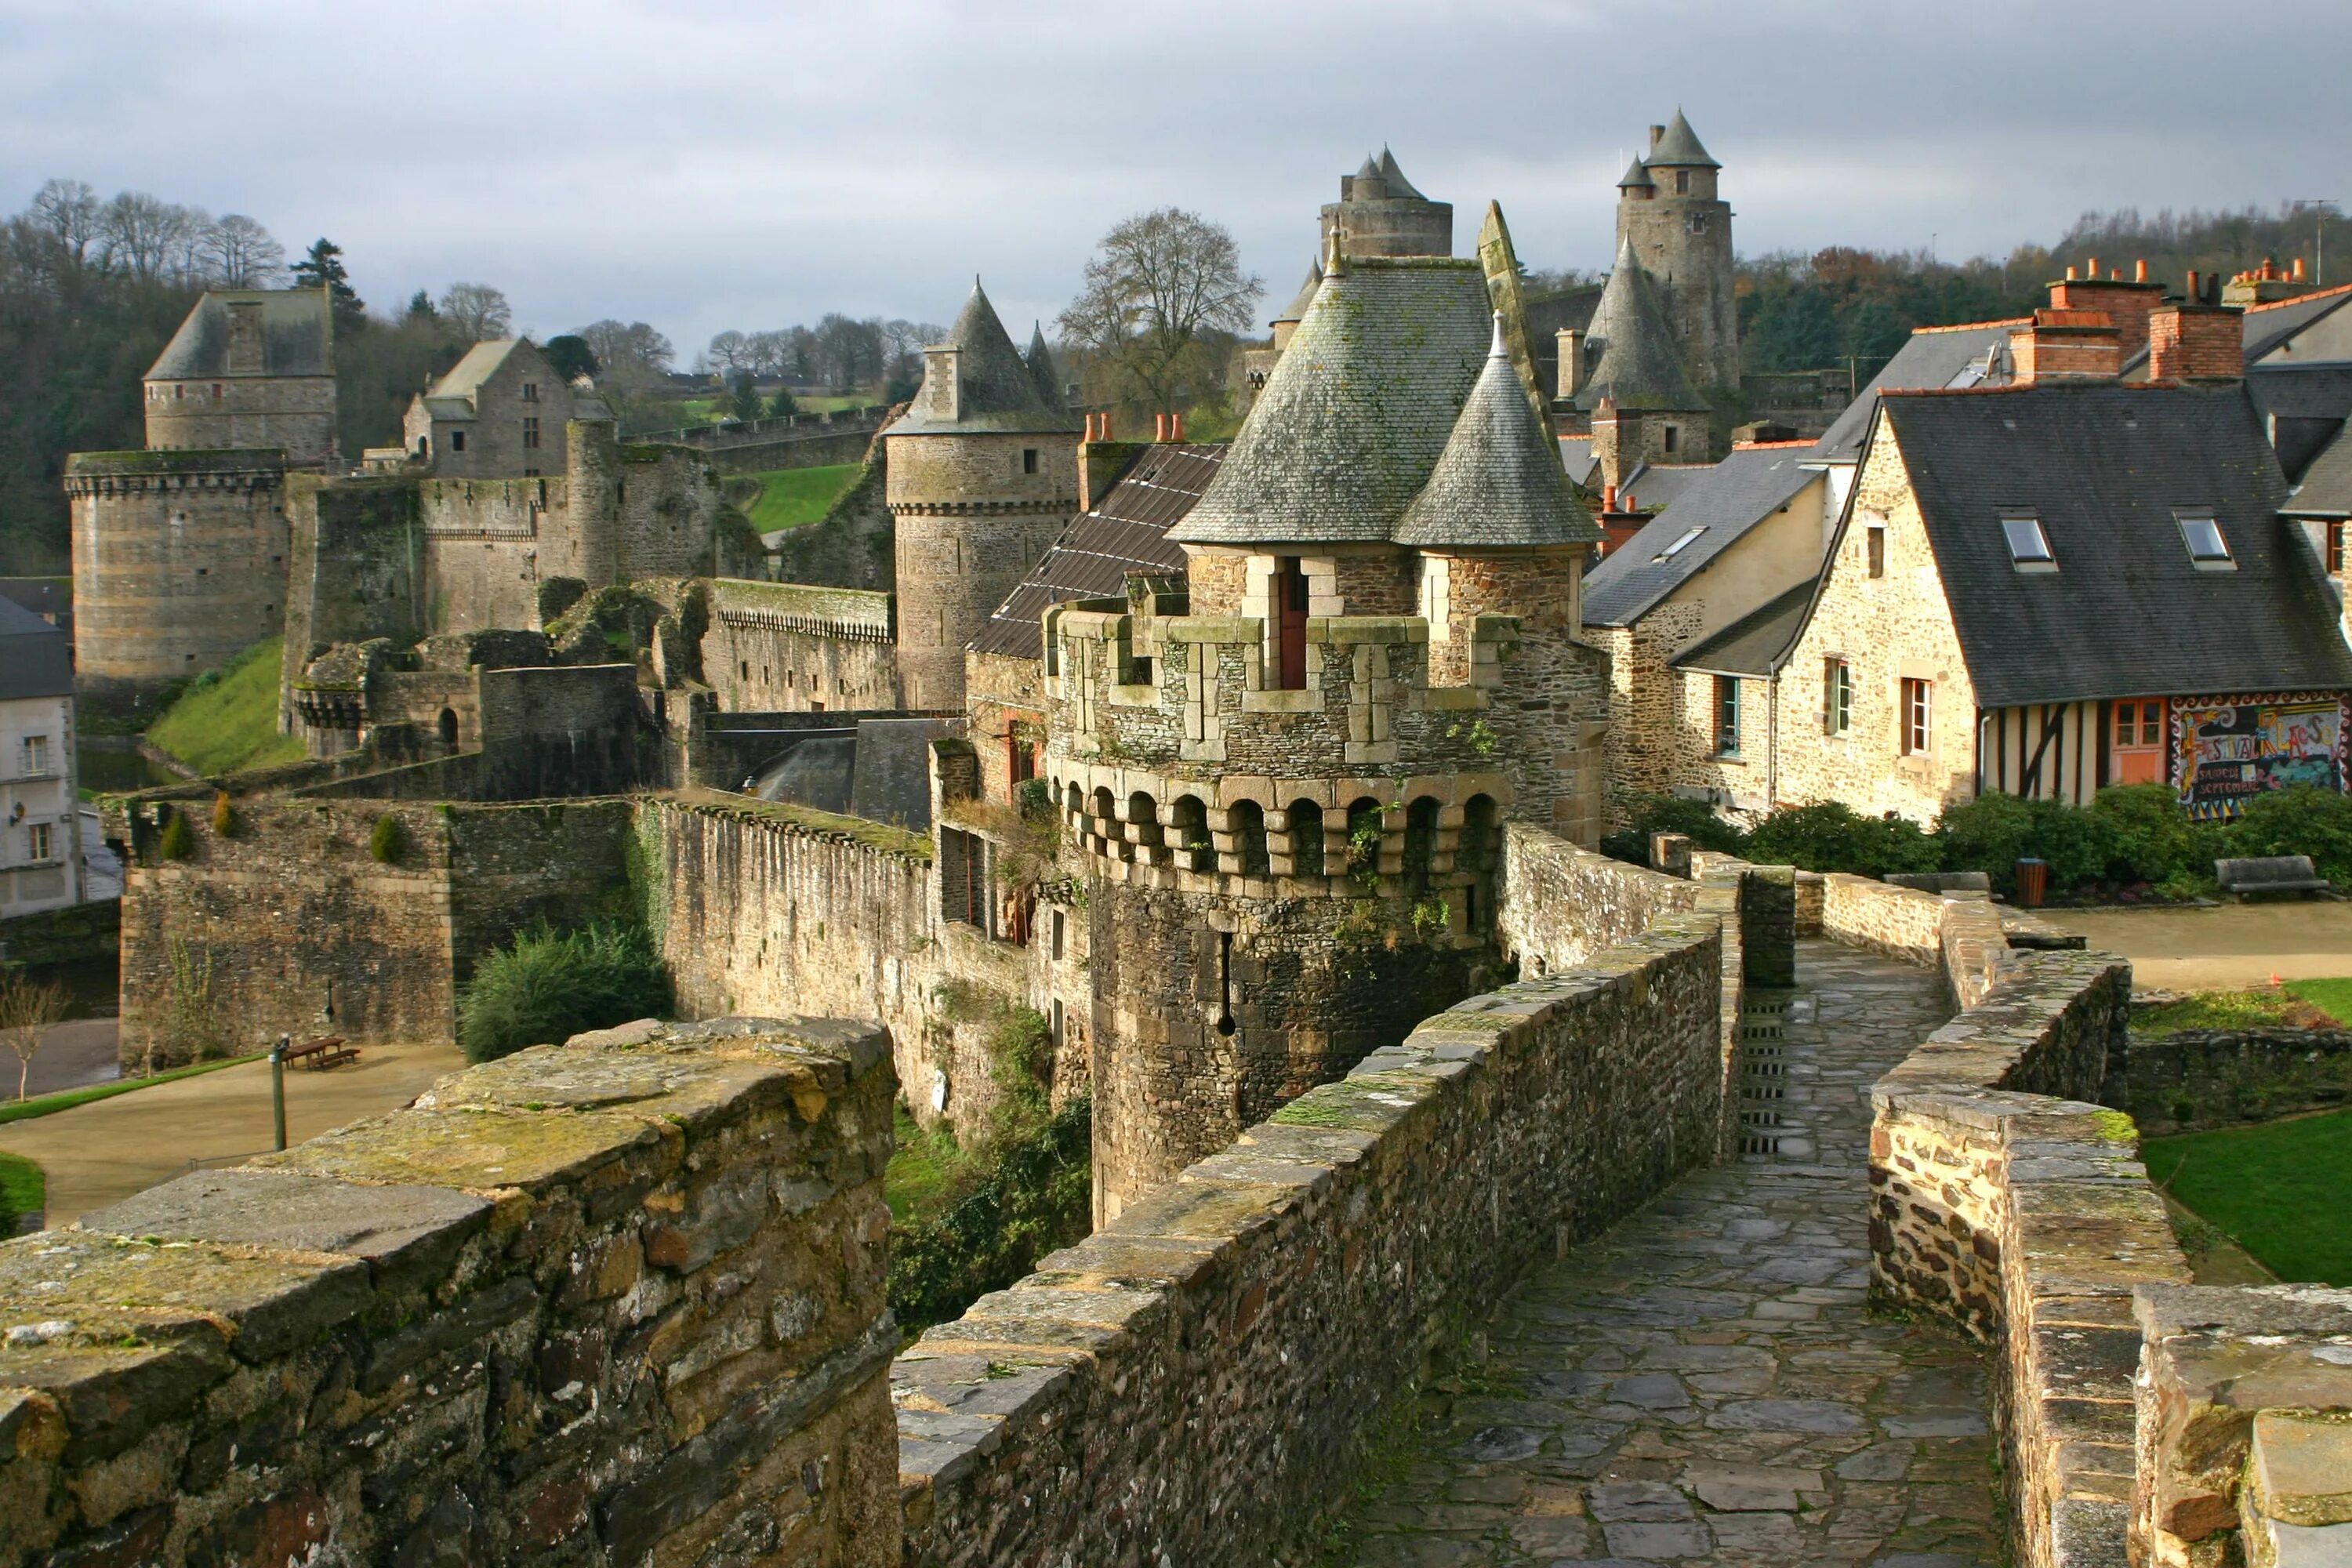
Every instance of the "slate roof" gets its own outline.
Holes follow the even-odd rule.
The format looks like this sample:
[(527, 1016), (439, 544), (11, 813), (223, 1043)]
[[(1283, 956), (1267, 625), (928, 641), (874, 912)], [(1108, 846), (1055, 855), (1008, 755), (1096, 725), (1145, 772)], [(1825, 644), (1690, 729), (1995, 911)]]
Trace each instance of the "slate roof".
[(71, 696), (74, 687), (68, 637), (62, 630), (10, 600), (0, 597), (0, 700)]
[[(1700, 471), (1685, 490), (1624, 544), (1610, 552), (1585, 577), (1583, 620), (1590, 625), (1627, 626), (1700, 573), (1759, 523), (1787, 504), (1817, 476), (1802, 464), (1811, 454), (1805, 447), (1772, 447), (1734, 450), (1717, 465)], [(1662, 560), (1668, 546), (1696, 527), (1704, 530), (1689, 545)]]
[(1303, 319), (1306, 310), (1322, 283), (1324, 275), (1319, 259), (1313, 262), (1299, 289), (1281, 313), (1271, 319), (1267, 324), (1295, 323)]
[[(2352, 688), (2352, 661), (2317, 563), (2280, 512), (2286, 483), (2243, 389), (2093, 384), (2047, 385), (1980, 394), (1890, 394), (1881, 405), (1910, 476), (1979, 707), (2146, 695)], [(2189, 561), (2175, 509), (2205, 510), (2218, 521), (2237, 565), (2234, 571), (2200, 570)], [(2018, 573), (2011, 562), (2000, 521), (2020, 512), (2039, 517), (2059, 567), (2055, 573)]]
[(1529, 404), (1508, 354), (1497, 313), (1489, 354), (1424, 488), (1407, 509), (1392, 536), (1397, 542), (1422, 548), (1550, 546), (1597, 542), (1603, 533), (1570, 491), (1555, 441), (1548, 437)]
[[(1880, 395), (1896, 390), (1935, 390), (1976, 384), (2006, 385), (2010, 373), (2008, 339), (2011, 329), (2030, 324), (2028, 318), (1951, 327), (1915, 329), (1907, 342), (1831, 425), (1816, 444), (1815, 457), (1850, 462), (1859, 459)], [(1984, 374), (1988, 353), (1994, 354), (1992, 374)]]
[(1405, 177), (1389, 148), (1384, 144), (1381, 156), (1378, 172), (1386, 183), (1391, 199), (1402, 198), (1419, 200), (1428, 199)]
[(1558, 443), (1564, 469), (1572, 481), (1588, 489), (1595, 488), (1598, 482), (1597, 464), (1592, 454), (1592, 439), (1590, 435), (1559, 437)]
[(2352, 431), (2342, 431), (2310, 461), (2285, 508), (2292, 515), (2337, 519), (2352, 517)]
[(1769, 677), (1801, 630), (1817, 580), (1808, 577), (1780, 595), (1668, 660), (1674, 668), (1738, 676)]
[(1696, 136), (1679, 107), (1657, 144), (1646, 153), (1646, 163), (1652, 167), (1720, 167), (1719, 163), (1710, 156)]
[(234, 374), (275, 376), (327, 376), (334, 374), (331, 351), (331, 316), (322, 289), (209, 290), (201, 297), (145, 376), (149, 381), (228, 377), (229, 305), (259, 302), (263, 327), (263, 365), (258, 372), (244, 371)]
[(1703, 412), (1711, 405), (1690, 385), (1651, 280), (1636, 260), (1630, 239), (1623, 243), (1590, 325), (1586, 353), (1592, 359), (1592, 372), (1573, 400), (1578, 410), (1591, 412), (1603, 397), (1612, 398), (1619, 408)]
[(2332, 444), (2352, 416), (2352, 362), (2289, 362), (2278, 364), (2249, 367), (2245, 381), (2247, 391), (2268, 426), (2270, 437), (2290, 483), (2303, 483), (2314, 460)]
[(1656, 183), (1651, 176), (1645, 164), (1640, 157), (1636, 156), (1633, 160), (1624, 174), (1617, 184), (1619, 189), (1640, 188), (1654, 188)]
[(2345, 285), (2246, 310), (2242, 322), (2243, 351), (2246, 363), (2251, 365), (2326, 316), (2352, 301), (2352, 285)]
[(1024, 361), (1042, 404), (1050, 410), (1062, 407), (1062, 393), (1049, 347), (1042, 334), (1042, 322), (1033, 322), (1033, 336)]
[(1066, 600), (1115, 596), (1122, 593), (1127, 574), (1139, 572), (1182, 576), (1187, 563), (1184, 551), (1165, 538), (1169, 528), (1192, 509), (1214, 476), (1228, 449), (1223, 444), (1169, 444), (1149, 445), (1091, 510), (1078, 517), (993, 614), (970, 645), (972, 651), (1036, 659), (1042, 654), (1041, 618), (1045, 607)]
[(1488, 354), (1492, 310), (1478, 261), (1412, 256), (1350, 258), (1329, 272), (1260, 394), (1213, 482), (1171, 537), (1183, 542), (1254, 544), (1385, 542), (1433, 469)]
[(1657, 511), (1672, 505), (1690, 489), (1706, 482), (1716, 467), (1711, 464), (1662, 465), (1642, 462), (1625, 475), (1619, 488), (1619, 506), (1631, 510)]
[(889, 436), (936, 434), (1078, 432), (1083, 421), (1063, 410), (1046, 405), (1030, 372), (977, 279), (942, 347), (959, 348), (960, 417), (951, 421), (930, 417), (925, 395), (919, 393), (904, 416), (883, 433)]

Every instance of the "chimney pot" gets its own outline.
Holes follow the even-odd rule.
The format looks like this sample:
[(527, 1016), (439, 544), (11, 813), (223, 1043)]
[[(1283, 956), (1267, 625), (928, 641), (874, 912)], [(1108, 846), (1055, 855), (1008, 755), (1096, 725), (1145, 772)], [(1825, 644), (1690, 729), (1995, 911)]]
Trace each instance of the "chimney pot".
[(2304, 258), (2299, 256), (2293, 259), (2291, 280), (2300, 283), (2305, 280), (2305, 269)]
[(1617, 488), (1613, 483), (1604, 486), (1603, 505), (1603, 511), (1613, 513), (1617, 509)]
[(2077, 276), (2077, 269), (2075, 266), (2070, 264), (2065, 269), (2065, 279), (2069, 281), (2076, 280)]
[(2094, 255), (2088, 260), (2087, 273), (2090, 278), (2095, 279), (2100, 277), (2100, 269), (2099, 259)]
[(2143, 258), (2138, 259), (2136, 263), (2134, 281), (2141, 283), (2148, 282), (2148, 268), (2147, 260)]
[(1105, 410), (1099, 416), (1100, 439), (1109, 443), (1115, 439), (1113, 433), (1113, 417), (1110, 411)]
[(1163, 412), (1155, 415), (1155, 441), (1165, 442), (1168, 438), (1168, 416)]
[(1180, 411), (1171, 416), (1171, 439), (1177, 443), (1182, 443), (1185, 439), (1183, 426), (1183, 414)]

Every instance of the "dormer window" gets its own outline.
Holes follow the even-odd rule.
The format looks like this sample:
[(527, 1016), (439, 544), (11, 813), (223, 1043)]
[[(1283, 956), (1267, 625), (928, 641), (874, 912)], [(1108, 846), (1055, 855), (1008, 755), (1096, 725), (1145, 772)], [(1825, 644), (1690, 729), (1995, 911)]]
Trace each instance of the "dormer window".
[(1691, 544), (1706, 531), (1705, 524), (1690, 529), (1676, 539), (1654, 558), (1654, 562), (1664, 562), (1676, 555)]
[(2037, 517), (2003, 517), (2001, 526), (2013, 565), (2019, 571), (2055, 571), (2056, 563), (2042, 526)]
[(2192, 563), (2201, 568), (2227, 568), (2235, 564), (2217, 521), (2212, 515), (2202, 513), (2176, 513), (2176, 518)]

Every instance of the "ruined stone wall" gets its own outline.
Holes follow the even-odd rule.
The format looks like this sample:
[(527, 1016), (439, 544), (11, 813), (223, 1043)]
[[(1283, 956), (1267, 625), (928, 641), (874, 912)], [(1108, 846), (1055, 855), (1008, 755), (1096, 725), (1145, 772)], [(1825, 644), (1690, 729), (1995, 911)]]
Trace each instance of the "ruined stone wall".
[[(229, 836), (215, 830), (207, 795), (193, 791), (174, 803), (138, 797), (119, 834), (133, 846), (123, 898), (120, 1052), (126, 1072), (182, 1063), (209, 1030), (218, 1049), (250, 1052), (283, 1035), (337, 1034), (357, 1044), (447, 1040), (452, 1035), (456, 990), (479, 954), (540, 917), (573, 924), (619, 892), (627, 807), (609, 801), (515, 806), (272, 795), (238, 796)], [(160, 855), (160, 804), (184, 814), (195, 846), (187, 860)], [(400, 850), (389, 863), (373, 858), (369, 847), (378, 821), (388, 816), (399, 824)]]
[(214, 669), (278, 628), (285, 611), (289, 551), (282, 454), (276, 450), (76, 454), (68, 460), (66, 485), (71, 512), (77, 679), (85, 690), (140, 690)]
[(442, 1081), (407, 1110), (362, 1121), (241, 1168), (189, 1174), (58, 1231), (0, 1245), (0, 1564), (514, 1564), (758, 1563), (799, 1568), (884, 1568), (901, 1560), (886, 1365), (898, 1337), (885, 1303), (883, 1173), (890, 1148), (892, 1080), (877, 1031), (819, 1019), (759, 1019), (695, 1028), (642, 1026), (530, 1050)]
[(1267, 1561), (1352, 1480), (1370, 1429), (1411, 1399), (1430, 1358), (1528, 1268), (1629, 1211), (1686, 1167), (1714, 1158), (1723, 1110), (1717, 1055), (1718, 921), (1679, 914), (1573, 973), (1468, 999), (1360, 1063), (1345, 1080), (1313, 1089), (1010, 1289), (982, 1298), (962, 1320), (930, 1329), (895, 1365), (908, 1562), (940, 1568), (1028, 1562), (1212, 1563)]
[(2156, 1037), (2133, 1037), (2123, 1070), (2108, 1081), (2102, 1101), (2128, 1112), (2141, 1124), (2168, 1133), (2209, 1130), (2342, 1106), (2352, 1095), (2352, 1032), (2342, 1029), (2253, 1028), (2186, 1031)]
[(888, 594), (794, 584), (719, 579), (710, 584), (709, 617), (699, 648), (702, 669), (721, 710), (790, 711), (893, 709), (900, 705)]
[[(929, 839), (880, 825), (704, 790), (638, 801), (635, 828), (648, 920), (674, 977), (680, 1011), (698, 1017), (773, 1008), (793, 995), (835, 1016), (877, 1020), (887, 1026), (909, 1108), (927, 1124), (943, 1117), (963, 1130), (981, 1124), (996, 1095), (986, 1046), (1003, 1005), (1017, 1003), (1052, 1010), (1045, 973), (1055, 966), (1045, 943), (1016, 945), (940, 915)], [(1083, 957), (1066, 943), (1060, 968), (1083, 970)]]
[[(541, 562), (542, 529), (553, 535), (550, 514), (569, 508), (570, 497), (563, 479), (428, 479), (417, 481), (421, 540), (419, 552), (425, 631), (437, 633), (499, 627), (538, 628), (538, 585), (542, 574), (564, 574), (558, 561)], [(547, 542), (550, 555), (561, 552), (551, 536)]]
[(407, 478), (352, 478), (329, 480), (296, 475), (287, 484), (289, 545), (280, 721), (282, 732), (298, 732), (291, 694), (309, 663), (334, 645), (383, 637), (406, 647), (426, 633), (429, 611), (425, 594), (424, 542), (418, 487)]

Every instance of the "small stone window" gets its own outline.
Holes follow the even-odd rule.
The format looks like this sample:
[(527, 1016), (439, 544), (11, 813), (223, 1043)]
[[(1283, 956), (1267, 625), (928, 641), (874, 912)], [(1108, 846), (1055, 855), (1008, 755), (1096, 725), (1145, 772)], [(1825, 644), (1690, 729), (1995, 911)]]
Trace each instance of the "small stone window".
[(1264, 878), (1269, 874), (1270, 858), (1265, 811), (1256, 802), (1244, 800), (1236, 803), (1228, 810), (1228, 822), (1235, 844), (1239, 873), (1245, 877)]
[(1293, 874), (1301, 877), (1319, 877), (1325, 874), (1324, 816), (1320, 805), (1305, 798), (1292, 802), (1286, 814)]
[(1402, 869), (1409, 889), (1417, 900), (1427, 891), (1433, 873), (1440, 806), (1436, 797), (1425, 795), (1414, 799), (1407, 807), (1402, 847)]
[(1678, 450), (1679, 428), (1671, 423), (1664, 426), (1663, 442), (1664, 451), (1670, 456)]
[(524, 382), (520, 384), (520, 400), (526, 403), (537, 403), (539, 399), (539, 385), (534, 382)]
[(940, 909), (944, 920), (987, 929), (989, 913), (987, 856), (988, 841), (977, 835), (944, 826), (940, 831)]
[(1833, 658), (1825, 660), (1823, 721), (1825, 733), (1841, 736), (1850, 731), (1852, 722), (1853, 683), (1851, 667), (1845, 659)]
[(1024, 448), (1022, 456), (1022, 471), (1025, 474), (1034, 474), (1039, 472), (1039, 463), (1040, 454), (1038, 448)]
[(1901, 749), (1906, 755), (1924, 755), (1930, 750), (1932, 740), (1932, 684), (1925, 679), (1904, 678), (1901, 682)]
[(1715, 718), (1715, 752), (1718, 757), (1736, 758), (1740, 755), (1740, 680), (1736, 677), (1718, 675), (1713, 678), (1713, 710)]
[(2331, 575), (2342, 574), (2344, 568), (2345, 541), (2345, 522), (2332, 521), (2325, 524), (2323, 546), (2325, 568)]
[(1866, 554), (1868, 575), (1874, 580), (1885, 576), (1885, 526), (1882, 523), (1871, 523), (1866, 530)]
[(462, 452), (467, 449), (466, 432), (462, 430), (452, 431), (449, 439), (449, 446), (452, 452)]
[(1675, 173), (1675, 194), (1679, 195), (1688, 195), (1691, 190), (1691, 179), (1690, 171), (1686, 169), (1676, 169)]
[(535, 416), (527, 416), (522, 419), (522, 444), (525, 449), (538, 449), (541, 446), (541, 426), (539, 418)]

